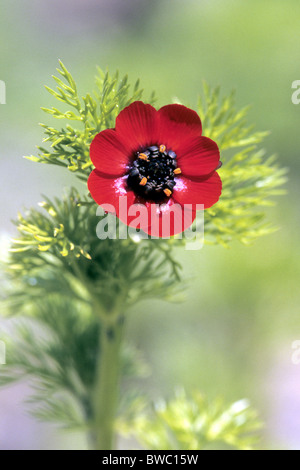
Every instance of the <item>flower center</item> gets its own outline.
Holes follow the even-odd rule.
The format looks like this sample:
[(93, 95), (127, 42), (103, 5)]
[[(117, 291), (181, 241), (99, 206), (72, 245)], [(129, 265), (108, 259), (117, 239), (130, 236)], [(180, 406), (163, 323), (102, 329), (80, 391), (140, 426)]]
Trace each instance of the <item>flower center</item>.
[(128, 181), (128, 185), (136, 194), (148, 199), (156, 201), (162, 200), (170, 197), (176, 184), (175, 180), (175, 176), (180, 174), (181, 170), (177, 166), (177, 155), (171, 150), (167, 150), (165, 145), (161, 145), (157, 146), (151, 146), (141, 152), (137, 152), (137, 157), (132, 164), (129, 171)]

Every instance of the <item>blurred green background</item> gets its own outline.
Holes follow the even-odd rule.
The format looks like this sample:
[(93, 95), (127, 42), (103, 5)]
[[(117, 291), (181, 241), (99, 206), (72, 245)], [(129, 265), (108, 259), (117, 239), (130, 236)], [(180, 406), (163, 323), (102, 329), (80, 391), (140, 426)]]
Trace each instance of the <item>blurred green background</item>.
[[(1, 0), (0, 31), (1, 54), (0, 65), (0, 79), (6, 82), (8, 104), (0, 106), (0, 120), (1, 224), (1, 238), (15, 232), (10, 221), (22, 207), (36, 205), (41, 199), (40, 194), (61, 195), (64, 187), (74, 183), (73, 178), (56, 168), (37, 165), (22, 159), (22, 155), (35, 154), (34, 145), (41, 143), (42, 133), (36, 123), (46, 120), (39, 106), (52, 106), (54, 102), (41, 85), (52, 85), (51, 79), (60, 58), (70, 70), (83, 93), (92, 88), (96, 65), (129, 74), (130, 81), (140, 78), (147, 93), (156, 89), (159, 105), (168, 104), (174, 96), (194, 108), (204, 79), (213, 86), (221, 85), (224, 95), (236, 88), (238, 106), (251, 104), (250, 119), (259, 130), (271, 129), (271, 134), (266, 141), (267, 152), (278, 154), (282, 165), (290, 167), (288, 195), (277, 200), (277, 206), (269, 210), (269, 217), (281, 230), (247, 248), (234, 243), (229, 250), (219, 247), (205, 247), (202, 251), (178, 253), (186, 275), (192, 277), (184, 304), (147, 303), (131, 312), (127, 339), (139, 347), (152, 369), (152, 375), (141, 384), (154, 398), (173, 395), (174, 387), (183, 386), (188, 390), (199, 388), (210, 397), (222, 395), (229, 401), (248, 397), (266, 422), (261, 447), (270, 448), (300, 449), (300, 366), (292, 363), (292, 342), (300, 339), (299, 306), (300, 302), (299, 211), (299, 129), (300, 107), (291, 103), (291, 83), (300, 78), (299, 62), (300, 38), (300, 1), (218, 0), (84, 0), (47, 1), (35, 0)], [(62, 438), (53, 427), (37, 424), (25, 414), (22, 399), (27, 390), (25, 385), (0, 392), (0, 448), (74, 448), (83, 445), (80, 436), (69, 435)]]

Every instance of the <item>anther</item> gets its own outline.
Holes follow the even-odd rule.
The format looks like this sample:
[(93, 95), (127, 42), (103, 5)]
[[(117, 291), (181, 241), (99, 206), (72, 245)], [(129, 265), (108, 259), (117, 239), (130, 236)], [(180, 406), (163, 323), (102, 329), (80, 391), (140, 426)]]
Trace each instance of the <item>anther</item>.
[(143, 177), (139, 184), (142, 186), (145, 186), (147, 183), (147, 178), (145, 177)]
[(139, 169), (135, 167), (136, 168), (133, 168), (130, 173), (130, 174), (132, 177), (140, 175), (139, 174)]
[(164, 145), (160, 145), (159, 150), (161, 153), (164, 153), (166, 149), (166, 146)]
[(167, 185), (167, 187), (171, 190), (173, 190), (174, 186), (175, 188), (176, 182), (173, 180), (169, 180), (166, 185)]
[(170, 158), (175, 159), (177, 156), (175, 152), (171, 150), (169, 152), (168, 150), (168, 155)]
[(163, 189), (165, 190), (163, 191), (167, 197), (171, 196), (172, 192), (172, 191), (166, 188), (167, 189)]
[(142, 160), (146, 160), (147, 161), (148, 160), (148, 156), (144, 153), (140, 153), (138, 156), (138, 158)]
[(177, 168), (174, 170), (174, 174), (177, 175), (182, 173), (181, 169), (179, 168)]

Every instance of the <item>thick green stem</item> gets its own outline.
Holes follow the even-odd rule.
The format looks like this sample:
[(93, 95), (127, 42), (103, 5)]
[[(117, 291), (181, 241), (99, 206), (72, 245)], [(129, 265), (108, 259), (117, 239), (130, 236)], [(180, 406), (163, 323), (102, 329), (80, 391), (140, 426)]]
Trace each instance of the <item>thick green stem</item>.
[(94, 409), (93, 443), (96, 450), (112, 450), (115, 446), (115, 421), (118, 402), (121, 359), (121, 346), (124, 324), (123, 316), (115, 319), (113, 323), (103, 322), (101, 329), (101, 333), (96, 382), (93, 399)]

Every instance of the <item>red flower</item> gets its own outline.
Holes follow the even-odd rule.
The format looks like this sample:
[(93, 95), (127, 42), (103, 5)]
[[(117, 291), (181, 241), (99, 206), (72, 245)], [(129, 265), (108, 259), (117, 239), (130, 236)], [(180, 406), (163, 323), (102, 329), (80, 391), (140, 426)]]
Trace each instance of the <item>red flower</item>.
[[(137, 215), (128, 209), (134, 204), (138, 204), (141, 210), (147, 208), (147, 221), (139, 223), (139, 227), (152, 236), (162, 236), (162, 220), (166, 215), (171, 216), (168, 236), (180, 233), (190, 226), (196, 217), (197, 205), (203, 204), (204, 209), (211, 207), (219, 200), (222, 188), (222, 182), (216, 170), (220, 167), (220, 154), (217, 144), (209, 138), (202, 136), (202, 127), (200, 119), (196, 112), (182, 105), (174, 104), (165, 106), (158, 110), (151, 106), (140, 101), (136, 101), (121, 111), (116, 120), (115, 129), (108, 129), (101, 132), (94, 138), (90, 150), (91, 159), (96, 168), (92, 172), (88, 181), (88, 187), (92, 197), (101, 206), (109, 204), (113, 206), (118, 217), (129, 226)], [(127, 196), (127, 212), (120, 210), (119, 201), (121, 196)], [(188, 207), (189, 216), (184, 219), (182, 215), (178, 226), (179, 214), (183, 206)], [(155, 224), (151, 215), (156, 214), (157, 220)]]

